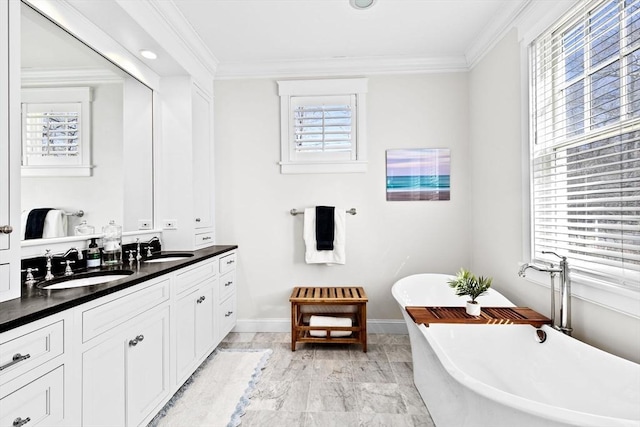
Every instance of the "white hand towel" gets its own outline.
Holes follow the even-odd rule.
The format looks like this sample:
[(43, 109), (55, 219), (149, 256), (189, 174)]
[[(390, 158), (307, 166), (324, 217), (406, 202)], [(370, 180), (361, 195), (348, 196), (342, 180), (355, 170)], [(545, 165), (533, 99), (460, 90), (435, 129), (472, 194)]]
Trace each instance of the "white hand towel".
[[(318, 327), (329, 327), (333, 326), (340, 327), (352, 327), (352, 319), (345, 317), (314, 316), (311, 316), (309, 322), (309, 326)], [(352, 331), (331, 331), (331, 337), (346, 337), (351, 335)], [(326, 331), (320, 330), (309, 330), (309, 335), (316, 337), (326, 337)]]
[(62, 210), (52, 209), (46, 214), (44, 225), (42, 238), (67, 237), (67, 217)]
[(334, 214), (334, 235), (333, 250), (326, 250), (318, 251), (316, 248), (316, 222), (315, 207), (310, 208), (305, 208), (304, 215), (304, 223), (303, 236), (306, 246), (305, 259), (306, 263), (311, 264), (323, 263), (329, 265), (342, 264), (346, 264), (346, 252), (345, 248), (346, 238), (346, 213), (345, 209), (336, 207)]

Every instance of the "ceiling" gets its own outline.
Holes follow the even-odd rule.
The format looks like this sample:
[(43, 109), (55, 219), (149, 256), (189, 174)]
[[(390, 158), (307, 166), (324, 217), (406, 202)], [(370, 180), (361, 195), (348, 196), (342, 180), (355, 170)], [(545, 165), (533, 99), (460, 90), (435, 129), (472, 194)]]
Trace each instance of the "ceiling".
[(170, 58), (161, 42), (133, 22), (131, 13), (145, 14), (143, 4), (163, 16), (169, 27), (185, 41), (184, 47), (197, 53), (203, 64), (219, 78), (257, 77), (275, 76), (373, 74), (384, 72), (430, 71), (450, 71), (469, 70), (529, 5), (541, 3), (551, 6), (560, 0), (376, 0), (371, 9), (357, 10), (349, 5), (349, 0), (149, 0), (143, 1), (119, 0), (102, 1), (86, 0), (65, 0), (133, 53), (144, 47), (157, 51), (160, 57), (149, 65), (162, 75), (178, 74), (183, 64)]
[(530, 0), (377, 0), (370, 9), (360, 10), (351, 7), (348, 0), (172, 0), (217, 60), (220, 71), (244, 70), (276, 63), (294, 64), (302, 62), (365, 60), (370, 61), (426, 61), (469, 66), (484, 48), (527, 4)]

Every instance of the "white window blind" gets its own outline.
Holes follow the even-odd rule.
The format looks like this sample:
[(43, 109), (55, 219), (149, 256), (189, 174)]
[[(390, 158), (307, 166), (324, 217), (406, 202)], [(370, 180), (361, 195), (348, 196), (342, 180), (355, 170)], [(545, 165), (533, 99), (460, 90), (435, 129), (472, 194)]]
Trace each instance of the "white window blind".
[(603, 279), (608, 283), (640, 289), (640, 0), (601, 0), (581, 3), (582, 7), (536, 40), (531, 46), (532, 180), (532, 235), (534, 259), (556, 261), (541, 252), (552, 251), (567, 256), (573, 269), (579, 273)]
[(325, 158), (334, 158), (355, 159), (355, 139), (356, 127), (352, 125), (355, 117), (355, 96), (331, 96), (329, 97), (292, 97), (291, 102), (292, 107), (294, 140), (295, 144), (291, 147), (295, 151), (293, 158), (299, 158), (307, 153), (313, 153), (318, 159), (318, 153), (325, 153)]

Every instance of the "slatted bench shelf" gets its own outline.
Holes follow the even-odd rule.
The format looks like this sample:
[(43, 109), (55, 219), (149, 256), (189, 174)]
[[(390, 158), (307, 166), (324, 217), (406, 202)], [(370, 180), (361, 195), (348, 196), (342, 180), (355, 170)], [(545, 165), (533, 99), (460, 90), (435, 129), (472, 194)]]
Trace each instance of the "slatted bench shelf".
[[(367, 352), (366, 306), (368, 299), (363, 287), (295, 287), (290, 297), (291, 307), (291, 349), (295, 352), (297, 342), (311, 343), (361, 344), (364, 352)], [(352, 319), (352, 327), (324, 326), (309, 326), (306, 318), (311, 313), (303, 311), (303, 306), (318, 306), (321, 310), (313, 313), (324, 316), (339, 317), (348, 317)], [(350, 331), (351, 335), (347, 337), (339, 337), (331, 336), (333, 331)], [(354, 313), (346, 313), (337, 309), (337, 306), (351, 306), (355, 307)], [(326, 331), (325, 337), (311, 336), (310, 331)]]
[(529, 308), (525, 307), (483, 307), (479, 316), (472, 316), (467, 314), (464, 307), (426, 307), (408, 306), (404, 307), (416, 324), (424, 324), (428, 327), (431, 323), (457, 323), (480, 324), (529, 324), (537, 328), (541, 327), (544, 324), (550, 324), (551, 320)]

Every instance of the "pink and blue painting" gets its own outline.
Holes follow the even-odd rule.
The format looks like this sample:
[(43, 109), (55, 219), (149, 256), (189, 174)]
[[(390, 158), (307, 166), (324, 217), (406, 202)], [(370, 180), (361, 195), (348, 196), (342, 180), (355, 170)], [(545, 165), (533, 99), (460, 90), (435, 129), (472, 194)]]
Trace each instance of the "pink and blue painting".
[(429, 201), (450, 200), (450, 149), (430, 149), (424, 148), (422, 149), (395, 149), (386, 151), (386, 201)]

